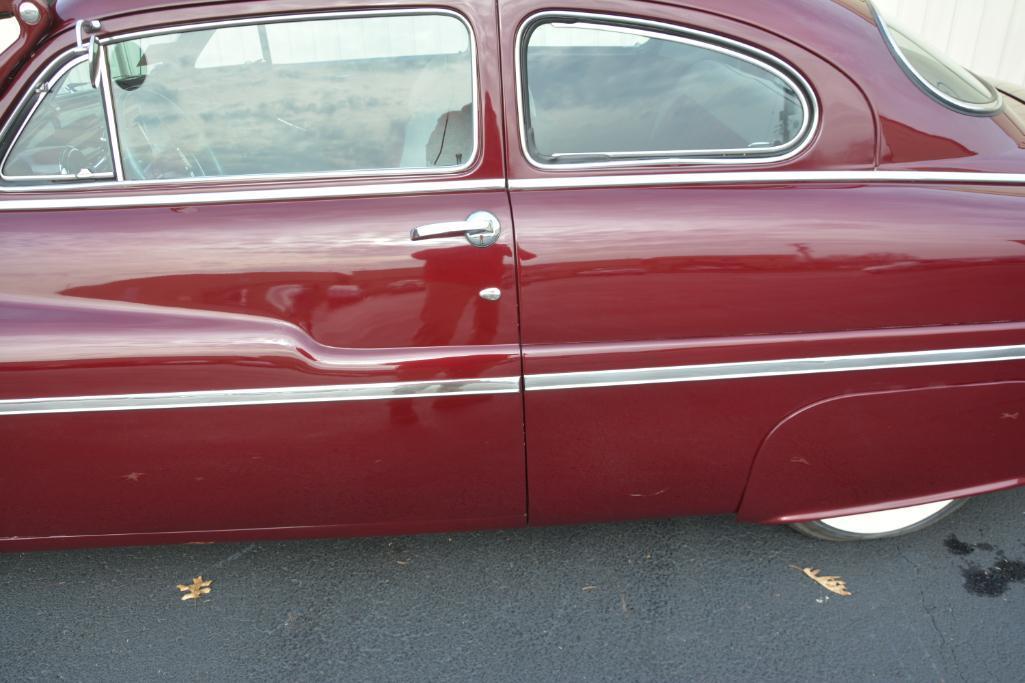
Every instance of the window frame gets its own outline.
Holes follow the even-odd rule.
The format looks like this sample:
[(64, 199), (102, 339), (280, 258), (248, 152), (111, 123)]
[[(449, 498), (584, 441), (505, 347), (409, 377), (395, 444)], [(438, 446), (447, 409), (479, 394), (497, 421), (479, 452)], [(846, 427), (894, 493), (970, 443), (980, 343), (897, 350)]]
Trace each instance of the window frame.
[[(546, 171), (675, 165), (710, 165), (733, 166), (764, 165), (788, 160), (804, 152), (812, 143), (819, 128), (820, 108), (816, 91), (797, 69), (785, 61), (763, 50), (739, 41), (715, 34), (687, 27), (634, 17), (587, 12), (550, 10), (532, 14), (525, 19), (517, 30), (515, 45), (515, 70), (517, 117), (521, 151), (530, 165)], [(802, 108), (803, 120), (801, 129), (790, 143), (772, 148), (721, 150), (668, 150), (662, 151), (595, 153), (591, 156), (624, 157), (600, 161), (550, 163), (533, 157), (528, 145), (526, 108), (528, 75), (524, 64), (530, 33), (541, 24), (555, 23), (560, 18), (570, 19), (572, 24), (606, 26), (621, 32), (685, 44), (738, 58), (779, 77), (797, 93)], [(586, 156), (583, 152), (566, 156)]]
[[(1000, 112), (1003, 108), (1003, 98), (999, 90), (984, 79), (970, 72), (989, 92), (992, 101), (982, 104), (967, 102), (945, 93), (934, 85), (918, 71), (898, 45), (885, 16), (878, 8), (873, 0), (868, 0), (870, 10), (887, 48), (902, 70), (915, 85), (932, 99), (946, 107), (962, 114), (973, 116), (990, 117)], [(918, 44), (918, 39), (913, 36), (905, 36)], [(938, 57), (947, 57), (941, 53)], [(929, 46), (919, 46), (925, 48)]]
[[(257, 16), (177, 24), (148, 29), (126, 31), (97, 37), (100, 49), (100, 90), (112, 149), (113, 177), (97, 181), (69, 176), (59, 176), (62, 181), (44, 185), (15, 184), (50, 178), (42, 176), (10, 178), (0, 176), (0, 193), (120, 187), (140, 187), (198, 185), (239, 182), (273, 182), (336, 179), (371, 179), (415, 176), (420, 177), (445, 177), (463, 175), (478, 165), (483, 151), (481, 116), (480, 72), (477, 39), (472, 23), (464, 14), (442, 7), (417, 7), (404, 9), (323, 11)], [(161, 35), (254, 25), (371, 17), (426, 16), (449, 16), (460, 22), (467, 31), (470, 51), (472, 125), (473, 147), (466, 161), (457, 166), (380, 169), (359, 169), (301, 173), (275, 173), (189, 177), (170, 179), (127, 180), (124, 176), (111, 91), (111, 78), (107, 46), (117, 42)], [(80, 49), (70, 48), (52, 59), (19, 102), (8, 124), (0, 132), (1, 156), (0, 171), (46, 92), (40, 97), (39, 87), (51, 84), (78, 63), (89, 58)], [(16, 124), (17, 130), (13, 137), (10, 132)]]
[(0, 141), (10, 138), (9, 144), (4, 145), (3, 152), (0, 156), (0, 181), (7, 183), (49, 182), (55, 183), (44, 187), (52, 188), (96, 182), (106, 185), (116, 181), (117, 177), (115, 155), (117, 151), (113, 143), (105, 98), (100, 94), (104, 123), (107, 128), (108, 146), (111, 151), (111, 164), (115, 171), (93, 174), (86, 177), (67, 174), (13, 176), (5, 174), (4, 170), (18, 142), (45, 99), (52, 93), (57, 85), (68, 73), (81, 64), (89, 61), (89, 56), (76, 50), (59, 54), (32, 84), (28, 93), (14, 110), (15, 112), (7, 126), (0, 130)]

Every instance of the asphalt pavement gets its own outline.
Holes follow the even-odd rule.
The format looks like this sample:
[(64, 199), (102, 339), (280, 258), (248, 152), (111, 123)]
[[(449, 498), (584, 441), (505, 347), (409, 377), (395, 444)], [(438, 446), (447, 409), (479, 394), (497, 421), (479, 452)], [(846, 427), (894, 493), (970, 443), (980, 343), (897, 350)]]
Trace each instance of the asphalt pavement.
[[(7, 681), (289, 680), (402, 681), (874, 681), (1022, 681), (1025, 674), (1025, 489), (979, 498), (936, 527), (899, 540), (839, 545), (806, 539), (786, 529), (741, 525), (728, 518), (701, 518), (414, 537), (122, 548), (0, 555), (0, 679)], [(826, 591), (801, 571), (805, 567), (845, 580), (850, 597)], [(184, 603), (177, 585), (200, 575), (212, 581), (210, 593)]]

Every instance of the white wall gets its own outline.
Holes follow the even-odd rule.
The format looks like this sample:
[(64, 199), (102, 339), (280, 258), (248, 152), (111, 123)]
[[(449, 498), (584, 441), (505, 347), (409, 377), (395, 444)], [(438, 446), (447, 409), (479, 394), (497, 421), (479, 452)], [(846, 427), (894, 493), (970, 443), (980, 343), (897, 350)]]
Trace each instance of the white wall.
[(1025, 0), (875, 0), (879, 9), (918, 36), (978, 74), (1025, 86)]

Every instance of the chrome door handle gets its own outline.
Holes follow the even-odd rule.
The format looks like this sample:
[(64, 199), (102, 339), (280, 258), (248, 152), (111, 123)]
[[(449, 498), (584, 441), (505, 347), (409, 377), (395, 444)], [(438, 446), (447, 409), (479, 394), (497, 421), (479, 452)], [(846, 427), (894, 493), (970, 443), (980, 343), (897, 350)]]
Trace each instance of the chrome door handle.
[(457, 237), (464, 237), (472, 245), (476, 247), (489, 247), (497, 241), (501, 233), (500, 223), (497, 217), (486, 211), (473, 212), (465, 221), (458, 221), (429, 224), (416, 227), (411, 230), (410, 237), (412, 241)]

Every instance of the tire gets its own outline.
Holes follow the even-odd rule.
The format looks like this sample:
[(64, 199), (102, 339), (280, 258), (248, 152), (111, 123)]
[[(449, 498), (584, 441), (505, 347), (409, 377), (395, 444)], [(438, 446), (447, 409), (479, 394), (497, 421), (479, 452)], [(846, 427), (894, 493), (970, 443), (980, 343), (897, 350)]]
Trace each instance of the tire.
[(877, 512), (791, 524), (791, 528), (804, 535), (821, 540), (840, 542), (869, 540), (896, 537), (915, 532), (934, 524), (956, 511), (966, 503), (968, 499), (954, 499), (927, 504)]

